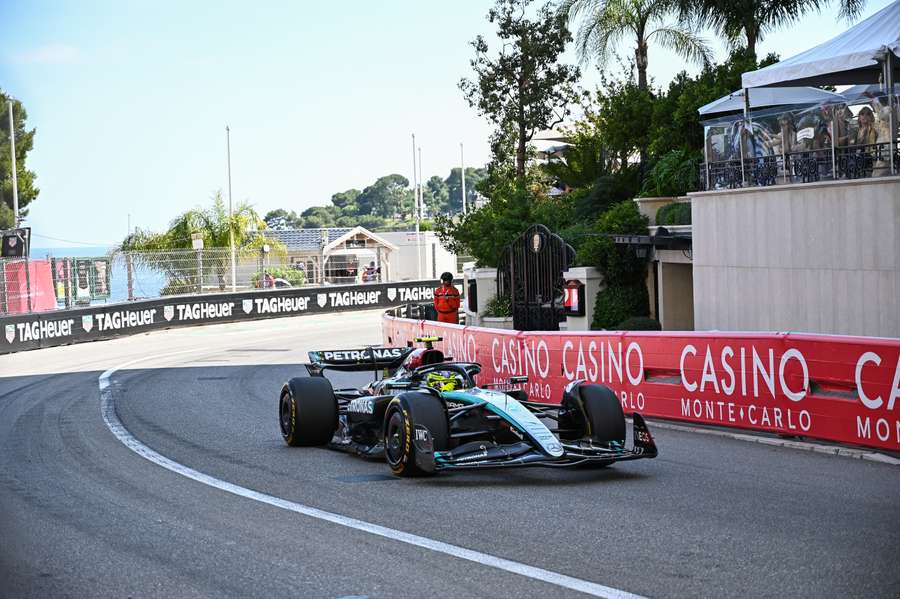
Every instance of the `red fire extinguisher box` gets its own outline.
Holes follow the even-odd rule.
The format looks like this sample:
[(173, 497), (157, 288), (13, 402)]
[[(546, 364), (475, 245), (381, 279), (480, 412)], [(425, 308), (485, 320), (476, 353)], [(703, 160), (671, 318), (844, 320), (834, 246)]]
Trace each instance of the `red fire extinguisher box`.
[(564, 288), (564, 314), (568, 316), (585, 316), (585, 285), (581, 281), (575, 280), (568, 280)]

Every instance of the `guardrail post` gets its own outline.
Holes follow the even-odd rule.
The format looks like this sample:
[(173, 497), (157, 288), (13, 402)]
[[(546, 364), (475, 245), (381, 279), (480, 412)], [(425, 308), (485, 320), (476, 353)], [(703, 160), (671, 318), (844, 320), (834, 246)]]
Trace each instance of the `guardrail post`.
[(26, 292), (27, 300), (28, 313), (32, 313), (32, 303), (30, 283), (30, 259), (26, 256), (25, 263)]

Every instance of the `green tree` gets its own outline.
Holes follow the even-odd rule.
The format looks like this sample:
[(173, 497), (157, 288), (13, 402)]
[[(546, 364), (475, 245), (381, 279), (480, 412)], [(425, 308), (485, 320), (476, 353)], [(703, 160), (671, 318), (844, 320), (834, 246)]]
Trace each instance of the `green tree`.
[(303, 228), (317, 228), (334, 226), (335, 221), (340, 214), (340, 210), (334, 206), (314, 206), (304, 210), (301, 214)]
[(279, 208), (268, 212), (263, 218), (266, 224), (267, 228), (274, 229), (280, 229), (299, 228), (302, 224), (302, 219), (298, 217), (294, 211), (289, 211)]
[[(230, 216), (220, 191), (212, 197), (212, 205), (205, 208), (197, 207), (176, 217), (165, 232), (160, 233), (138, 229), (125, 238), (116, 251), (135, 252), (135, 260), (166, 275), (169, 280), (164, 290), (168, 293), (182, 293), (194, 290), (198, 287), (197, 275), (191, 269), (192, 263), (181, 250), (192, 250), (193, 235), (199, 234), (203, 240), (205, 249), (230, 248), (230, 233), (240, 256), (256, 255), (264, 244), (269, 245), (272, 253), (276, 255), (286, 255), (286, 249), (282, 243), (274, 239), (263, 236), (260, 231), (267, 225), (249, 204), (242, 203), (235, 207)], [(220, 290), (225, 290), (225, 275), (231, 266), (228, 260), (219, 260), (214, 267), (218, 276)]]
[(654, 42), (688, 60), (705, 64), (710, 62), (712, 54), (708, 45), (693, 29), (678, 22), (665, 22), (666, 17), (672, 14), (676, 3), (672, 0), (562, 0), (558, 10), (572, 21), (582, 19), (577, 36), (577, 47), (582, 60), (597, 59), (601, 65), (609, 59), (622, 38), (629, 36), (635, 41), (634, 58), (638, 73), (638, 86), (642, 91), (648, 88), (647, 75), (649, 43)]
[(573, 189), (590, 187), (602, 176), (611, 173), (614, 169), (613, 159), (604, 139), (597, 128), (590, 123), (582, 121), (576, 125), (574, 130), (569, 135), (567, 140), (569, 144), (563, 149), (559, 158), (552, 159), (541, 167), (555, 186), (561, 189)]
[(640, 214), (635, 202), (627, 200), (611, 208), (598, 221), (593, 236), (579, 248), (579, 257), (582, 262), (596, 266), (603, 274), (605, 287), (597, 295), (592, 322), (593, 329), (612, 329), (626, 319), (634, 317), (645, 317), (649, 315), (649, 296), (646, 284), (647, 270), (647, 258), (638, 256), (635, 248), (614, 243), (610, 235), (647, 235), (648, 218)]
[[(679, 0), (678, 7), (682, 15), (693, 20), (700, 25), (709, 27), (720, 34), (732, 48), (744, 47), (755, 57), (756, 47), (765, 35), (781, 27), (798, 21), (811, 10), (819, 11), (831, 2), (824, 0)], [(864, 6), (866, 0), (840, 0), (840, 15), (849, 20), (856, 18)]]
[(358, 212), (357, 200), (362, 193), (356, 189), (350, 189), (343, 192), (333, 194), (331, 198), (332, 204), (341, 210), (343, 214), (354, 214)]
[(408, 215), (414, 213), (414, 195), (409, 186), (409, 180), (398, 174), (391, 174), (380, 178), (373, 184), (365, 188), (356, 199), (360, 215), (373, 215), (385, 218), (392, 218), (398, 215)]
[(707, 66), (695, 77), (690, 77), (684, 72), (680, 73), (672, 80), (666, 93), (658, 95), (652, 105), (652, 128), (646, 141), (651, 156), (660, 157), (674, 150), (703, 153), (704, 132), (698, 108), (741, 87), (741, 74), (778, 62), (778, 55), (772, 54), (757, 62), (754, 55), (745, 48), (738, 48), (732, 51), (728, 59), (721, 64)]
[(0, 229), (14, 228), (13, 195), (12, 168), (10, 146), (11, 140), (8, 113), (8, 102), (12, 99), (15, 130), (16, 166), (19, 215), (21, 219), (28, 215), (27, 206), (39, 196), (39, 188), (35, 185), (36, 174), (27, 168), (26, 163), (27, 154), (33, 149), (35, 129), (26, 129), (27, 112), (21, 102), (12, 98), (0, 90), (0, 198)]
[[(461, 185), (460, 168), (453, 168), (448, 176), (444, 181), (448, 191), (448, 204), (447, 211), (452, 214), (462, 212), (462, 192)], [(467, 206), (469, 210), (473, 209), (478, 195), (478, 185), (486, 178), (487, 174), (486, 170), (482, 168), (478, 168), (466, 167), (466, 198)]]
[(434, 176), (430, 177), (423, 188), (423, 202), (432, 216), (448, 212), (449, 196), (449, 190), (446, 182), (435, 174)]
[(472, 42), (476, 55), (470, 62), (476, 76), (474, 80), (462, 79), (459, 84), (469, 104), (490, 120), (497, 128), (492, 143), (496, 160), (501, 149), (506, 150), (508, 142), (513, 144), (515, 159), (515, 176), (522, 185), (525, 179), (527, 146), (536, 131), (553, 127), (561, 122), (569, 115), (569, 105), (578, 98), (575, 85), (580, 75), (578, 67), (557, 63), (571, 37), (563, 16), (554, 14), (549, 4), (538, 9), (535, 20), (525, 19), (525, 13), (532, 0), (496, 0), (496, 5), (488, 12), (488, 21), (497, 25), (497, 35), (503, 47), (496, 58), (490, 58), (488, 44), (481, 35)]
[(650, 90), (643, 89), (630, 78), (619, 80), (609, 80), (602, 76), (602, 89), (596, 92), (595, 104), (586, 111), (587, 118), (600, 133), (613, 161), (611, 166), (616, 170), (624, 170), (637, 159), (642, 166), (647, 158), (647, 149), (651, 140), (652, 126), (651, 118), (656, 99)]
[(455, 217), (440, 215), (435, 221), (435, 229), (442, 244), (452, 252), (461, 255), (470, 255), (474, 257), (478, 266), (497, 267), (501, 254), (511, 241), (532, 223), (533, 194), (530, 190), (509, 182), (509, 189), (496, 193), (484, 207)]

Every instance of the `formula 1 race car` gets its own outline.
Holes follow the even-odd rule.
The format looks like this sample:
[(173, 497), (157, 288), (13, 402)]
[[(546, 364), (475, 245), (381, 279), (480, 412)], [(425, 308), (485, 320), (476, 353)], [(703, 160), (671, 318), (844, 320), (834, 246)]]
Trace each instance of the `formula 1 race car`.
[[(626, 448), (626, 423), (622, 408), (614, 392), (605, 386), (575, 380), (566, 387), (560, 405), (530, 401), (523, 390), (515, 388), (503, 391), (475, 385), (475, 376), (482, 370), (478, 363), (454, 361), (432, 346), (440, 337), (415, 339), (425, 344), (424, 348), (371, 347), (366, 349), (309, 352), (308, 377), (293, 378), (282, 387), (279, 406), (280, 426), (283, 438), (289, 446), (326, 446), (364, 456), (385, 457), (393, 473), (399, 476), (425, 475), (440, 471), (526, 466), (605, 466), (617, 461), (657, 457), (657, 448), (642, 416), (633, 414), (633, 448)], [(323, 373), (329, 369), (337, 371), (373, 371), (376, 379), (363, 388), (334, 389)], [(502, 385), (508, 389), (527, 382), (527, 377), (513, 377)]]

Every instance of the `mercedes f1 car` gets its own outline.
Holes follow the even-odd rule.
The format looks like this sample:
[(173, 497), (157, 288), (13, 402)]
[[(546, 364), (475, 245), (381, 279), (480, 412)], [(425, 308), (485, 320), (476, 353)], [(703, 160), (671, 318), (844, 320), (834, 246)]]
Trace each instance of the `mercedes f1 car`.
[[(621, 404), (613, 391), (605, 386), (575, 380), (567, 386), (559, 404), (530, 401), (523, 389), (513, 388), (527, 382), (527, 377), (512, 377), (502, 385), (476, 385), (475, 378), (482, 368), (477, 363), (454, 361), (432, 346), (440, 337), (416, 339), (426, 345), (422, 348), (371, 347), (366, 349), (309, 352), (308, 376), (293, 378), (282, 387), (279, 405), (279, 419), (282, 437), (289, 446), (327, 446), (363, 456), (385, 458), (393, 473), (399, 476), (426, 475), (441, 471), (528, 466), (560, 467), (586, 465), (605, 466), (612, 462), (657, 457), (657, 448), (642, 416), (633, 414), (633, 447), (626, 448), (626, 423)], [(373, 371), (375, 380), (362, 388), (334, 388), (324, 373), (329, 369), (340, 371)]]

